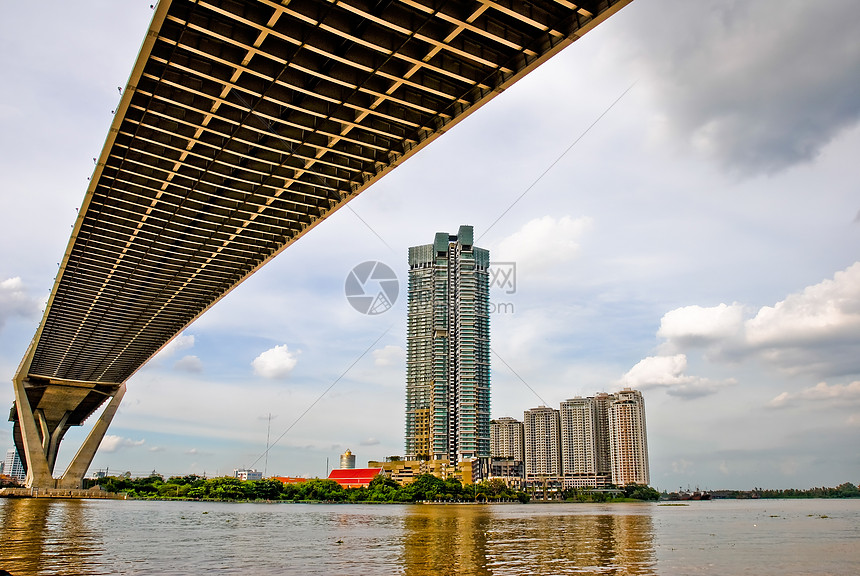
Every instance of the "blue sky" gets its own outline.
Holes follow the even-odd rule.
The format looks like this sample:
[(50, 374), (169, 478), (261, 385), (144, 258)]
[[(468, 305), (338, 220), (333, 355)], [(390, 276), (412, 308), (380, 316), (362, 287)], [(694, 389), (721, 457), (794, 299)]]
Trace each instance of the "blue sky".
[[(281, 475), (321, 475), (349, 447), (360, 463), (403, 452), (406, 249), (470, 223), (494, 262), (516, 262), (517, 293), (493, 289), (500, 311), (492, 316), (492, 414), (519, 417), (530, 407), (631, 384), (646, 394), (652, 485), (669, 489), (690, 485), (710, 488), (803, 487), (860, 481), (860, 158), (860, 6), (855, 2), (760, 2), (638, 0), (463, 122), (312, 231), (215, 306), (129, 381), (128, 394), (92, 467), (115, 471), (222, 474), (250, 465)], [(148, 1), (86, 1), (42, 7), (21, 3), (6, 7), (0, 27), (0, 219), (0, 371), (11, 380), (36, 326), (109, 123), (151, 16)], [(401, 297), (390, 311), (371, 317), (356, 312), (344, 297), (344, 282), (352, 267), (369, 259), (388, 263), (401, 279)], [(12, 386), (0, 386), (0, 406), (12, 406)], [(11, 446), (11, 425), (0, 426), (0, 446)], [(269, 413), (274, 447), (264, 460)], [(85, 430), (73, 430), (66, 438), (73, 447)], [(60, 454), (60, 467), (71, 457), (69, 447)], [(514, 209), (498, 218), (527, 189)]]

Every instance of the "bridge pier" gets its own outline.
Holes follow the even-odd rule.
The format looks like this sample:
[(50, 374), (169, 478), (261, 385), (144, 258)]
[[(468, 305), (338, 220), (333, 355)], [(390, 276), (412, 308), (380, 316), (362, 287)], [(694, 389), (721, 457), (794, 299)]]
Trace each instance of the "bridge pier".
[(117, 390), (78, 451), (61, 478), (57, 480), (57, 488), (81, 489), (83, 478), (90, 466), (97, 450), (100, 445), (126, 391), (126, 386), (124, 382)]
[[(16, 442), (27, 467), (26, 487), (30, 488), (47, 489), (79, 489), (97, 451), (126, 391), (125, 382), (109, 393), (99, 393), (110, 398), (108, 405), (100, 416), (63, 475), (58, 480), (52, 476), (60, 443), (68, 427), (73, 410), (71, 405), (64, 410), (58, 410), (55, 402), (53, 406), (55, 414), (48, 418), (42, 408), (33, 409), (28, 395), (24, 377), (16, 376), (13, 380), (16, 402), (17, 420), (16, 427), (20, 434), (20, 443)], [(74, 393), (72, 397), (81, 396)], [(90, 393), (89, 387), (85, 392)]]
[(17, 375), (13, 380), (19, 426), (23, 443), (24, 455), (27, 466), (26, 487), (54, 488), (55, 484), (44, 447), (36, 423), (36, 418), (32, 409), (24, 387), (23, 377)]

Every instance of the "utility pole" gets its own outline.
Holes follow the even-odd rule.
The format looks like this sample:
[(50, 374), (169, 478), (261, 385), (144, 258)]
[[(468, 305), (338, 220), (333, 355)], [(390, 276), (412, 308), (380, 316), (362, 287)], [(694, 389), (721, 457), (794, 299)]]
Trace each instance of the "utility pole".
[(268, 455), (270, 444), (270, 435), (271, 417), (271, 413), (269, 413), (268, 416), (267, 437), (265, 454), (264, 467), (264, 472), (263, 477), (266, 478), (267, 476), (267, 469)]

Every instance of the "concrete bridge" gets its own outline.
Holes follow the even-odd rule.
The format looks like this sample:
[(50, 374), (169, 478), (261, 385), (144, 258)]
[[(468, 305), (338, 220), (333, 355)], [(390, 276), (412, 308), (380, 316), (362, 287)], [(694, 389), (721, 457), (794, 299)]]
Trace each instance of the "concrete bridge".
[[(177, 334), (251, 274), (369, 186), (522, 77), (619, 10), (632, 0), (476, 0), (449, 2), (425, 0), (162, 0), (157, 6), (86, 193), (41, 323), (14, 378), (15, 404), (11, 413), (16, 447), (27, 463), (27, 486), (46, 489), (78, 489), (133, 374)], [(83, 424), (105, 401), (109, 403), (61, 477), (53, 477), (58, 448), (68, 428)]]

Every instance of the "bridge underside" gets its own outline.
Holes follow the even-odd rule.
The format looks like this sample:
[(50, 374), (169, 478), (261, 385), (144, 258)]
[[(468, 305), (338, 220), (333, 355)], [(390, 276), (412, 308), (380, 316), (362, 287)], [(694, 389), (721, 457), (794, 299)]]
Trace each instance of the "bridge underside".
[(14, 380), (16, 445), (26, 458), (31, 485), (51, 485), (57, 448), (67, 428), (80, 424), (109, 398), (110, 404), (80, 453), (61, 482), (71, 485), (83, 477), (130, 376), (173, 337), (256, 270), (336, 210), (445, 131), (630, 1), (492, 0), (441, 2), (430, 0), (176, 0), (159, 2), (90, 182), (42, 322)]

